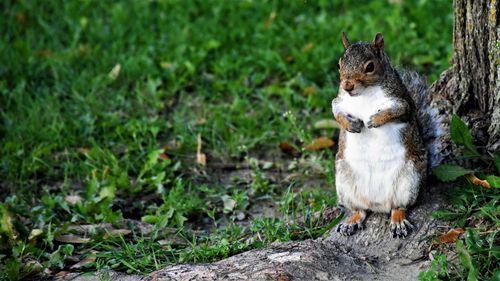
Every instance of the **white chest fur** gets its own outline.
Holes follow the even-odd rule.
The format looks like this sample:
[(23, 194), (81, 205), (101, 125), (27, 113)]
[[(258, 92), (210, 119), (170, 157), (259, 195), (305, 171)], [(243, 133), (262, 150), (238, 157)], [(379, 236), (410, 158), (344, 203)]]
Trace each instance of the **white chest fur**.
[(393, 101), (385, 95), (384, 91), (379, 87), (367, 87), (355, 97), (344, 95), (340, 105), (343, 111), (363, 120), (365, 126), (360, 133), (352, 133), (346, 132), (344, 159), (350, 166), (356, 179), (356, 192), (368, 199), (375, 205), (387, 205), (394, 196), (395, 188), (395, 180), (405, 164), (405, 148), (402, 142), (401, 135), (401, 130), (407, 125), (403, 123), (389, 123), (377, 128), (367, 129), (366, 125), (372, 115), (381, 110), (389, 108), (393, 105)]

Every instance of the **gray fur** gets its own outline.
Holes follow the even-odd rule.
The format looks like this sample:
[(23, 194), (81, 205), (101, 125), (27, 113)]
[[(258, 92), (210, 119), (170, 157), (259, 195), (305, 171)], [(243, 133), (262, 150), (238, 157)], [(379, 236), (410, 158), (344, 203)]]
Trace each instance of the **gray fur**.
[(428, 95), (428, 86), (426, 80), (416, 72), (404, 70), (398, 70), (402, 81), (406, 87), (415, 104), (417, 111), (417, 120), (423, 141), (426, 146), (428, 153), (428, 168), (430, 169), (438, 165), (442, 159), (441, 151), (442, 147), (442, 142), (441, 138), (443, 134), (442, 125), (442, 121), (438, 114), (438, 110), (430, 106), (430, 98)]

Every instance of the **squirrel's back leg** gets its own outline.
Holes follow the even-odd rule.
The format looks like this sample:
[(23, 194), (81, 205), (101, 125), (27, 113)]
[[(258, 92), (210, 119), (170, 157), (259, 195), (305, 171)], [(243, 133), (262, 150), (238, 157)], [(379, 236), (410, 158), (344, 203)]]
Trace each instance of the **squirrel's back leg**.
[(423, 175), (415, 167), (415, 163), (408, 161), (402, 170), (399, 177), (396, 180), (395, 193), (392, 199), (392, 205), (390, 221), (390, 231), (393, 238), (404, 238), (410, 233), (414, 226), (406, 219), (406, 208), (414, 204), (417, 198), (419, 190), (423, 180)]
[(343, 219), (343, 221), (338, 225), (336, 230), (342, 234), (347, 236), (350, 235), (354, 234), (357, 230), (359, 230), (363, 229), (363, 223), (366, 218), (366, 211), (362, 210), (351, 211), (353, 212), (350, 215)]
[(352, 235), (358, 230), (363, 229), (363, 223), (366, 217), (366, 210), (369, 209), (370, 203), (359, 195), (357, 191), (357, 182), (350, 166), (347, 162), (344, 161), (345, 135), (345, 131), (342, 130), (339, 137), (339, 148), (336, 157), (336, 171), (335, 182), (337, 194), (337, 200), (339, 204), (345, 206), (348, 211), (344, 219), (339, 224), (337, 227), (337, 231), (344, 235)]
[(392, 201), (392, 206), (390, 223), (391, 235), (398, 238), (406, 237), (413, 228), (413, 225), (406, 219), (406, 209), (416, 202), (420, 189), (425, 183), (427, 167), (427, 152), (418, 137), (417, 126), (409, 126), (403, 133), (403, 140), (407, 149), (406, 156), (406, 162), (395, 181), (395, 192)]
[(390, 225), (391, 231), (393, 238), (397, 237), (398, 238), (403, 238), (407, 236), (409, 232), (413, 229), (413, 225), (406, 219), (406, 209), (402, 208), (396, 208), (398, 209), (393, 209), (391, 212), (391, 221)]

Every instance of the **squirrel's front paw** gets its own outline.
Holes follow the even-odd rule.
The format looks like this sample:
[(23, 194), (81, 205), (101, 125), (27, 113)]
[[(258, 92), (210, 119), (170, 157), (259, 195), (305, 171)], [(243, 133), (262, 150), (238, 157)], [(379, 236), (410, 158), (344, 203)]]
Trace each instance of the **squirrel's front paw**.
[(348, 119), (349, 125), (346, 129), (348, 132), (355, 133), (360, 133), (362, 129), (364, 126), (363, 122), (361, 119), (354, 117), (350, 115), (347, 115), (346, 117), (347, 121)]
[(382, 126), (375, 121), (376, 120), (374, 114), (373, 117), (372, 115), (366, 125), (368, 129), (372, 128), (376, 128)]

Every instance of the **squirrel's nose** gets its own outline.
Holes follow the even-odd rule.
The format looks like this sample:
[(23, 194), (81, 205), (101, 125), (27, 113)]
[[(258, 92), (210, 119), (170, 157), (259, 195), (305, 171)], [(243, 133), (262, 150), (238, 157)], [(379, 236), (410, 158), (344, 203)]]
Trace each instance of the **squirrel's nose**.
[(354, 84), (350, 82), (346, 81), (342, 83), (342, 87), (345, 91), (349, 92), (353, 90), (354, 88)]

